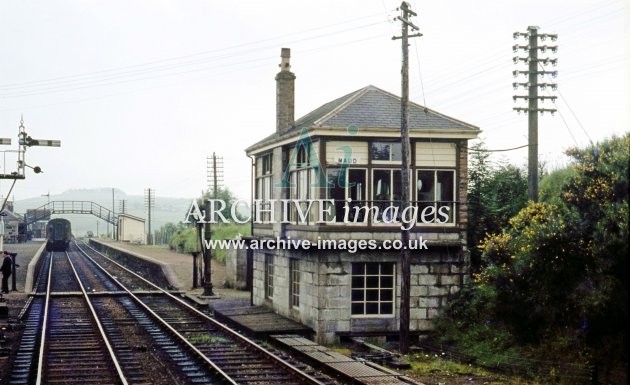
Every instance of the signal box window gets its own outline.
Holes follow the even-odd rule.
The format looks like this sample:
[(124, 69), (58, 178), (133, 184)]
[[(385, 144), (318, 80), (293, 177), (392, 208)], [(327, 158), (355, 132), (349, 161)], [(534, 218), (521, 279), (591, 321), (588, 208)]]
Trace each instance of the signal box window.
[(394, 263), (382, 263), (371, 262), (367, 263), (352, 263), (351, 294), (351, 315), (356, 316), (393, 315), (394, 309), (394, 294), (395, 274)]

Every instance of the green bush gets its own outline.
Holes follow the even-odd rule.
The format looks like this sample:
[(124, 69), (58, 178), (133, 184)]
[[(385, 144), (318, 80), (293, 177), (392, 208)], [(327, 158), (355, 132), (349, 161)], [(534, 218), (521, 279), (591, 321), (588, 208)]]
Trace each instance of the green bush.
[[(170, 248), (180, 253), (188, 253), (201, 250), (196, 227), (180, 227), (173, 235), (169, 244)], [(250, 235), (250, 224), (237, 224), (229, 223), (227, 224), (219, 224), (211, 226), (213, 239), (232, 239), (236, 238), (240, 235)], [(227, 250), (217, 248), (212, 254), (214, 261), (224, 264)]]
[(613, 138), (594, 147), (566, 151), (575, 160), (570, 168), (550, 175), (542, 186), (544, 203), (531, 202), (509, 220), (499, 233), (488, 235), (476, 245), (480, 252), (480, 270), (474, 274), (471, 284), (452, 298), (436, 323), (436, 331), (433, 338), (480, 364), (514, 369), (524, 374), (531, 373), (544, 380), (572, 384), (589, 383), (591, 366), (599, 367), (599, 382), (626, 383), (612, 379), (610, 373), (624, 370), (627, 357), (628, 246), (630, 242), (628, 238), (628, 166), (630, 162), (630, 133), (621, 138)]

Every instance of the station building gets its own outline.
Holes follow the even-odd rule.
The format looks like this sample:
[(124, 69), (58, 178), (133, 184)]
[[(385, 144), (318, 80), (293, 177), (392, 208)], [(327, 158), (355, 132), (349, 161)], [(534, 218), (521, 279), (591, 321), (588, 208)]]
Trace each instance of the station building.
[(117, 239), (122, 242), (127, 242), (139, 244), (146, 244), (145, 221), (143, 218), (124, 213), (119, 213), (117, 219)]
[[(245, 153), (253, 159), (252, 182), (255, 190), (252, 241), (259, 249), (248, 250), (252, 273), (253, 304), (269, 307), (278, 313), (312, 327), (319, 343), (330, 343), (345, 335), (397, 335), (399, 327), (401, 251), (390, 249), (391, 241), (400, 239), (401, 226), (410, 227), (412, 243), (410, 330), (418, 335), (431, 329), (431, 320), (451, 295), (459, 290), (469, 275), (469, 256), (466, 248), (467, 142), (479, 135), (479, 128), (413, 103), (409, 103), (409, 124), (411, 144), (410, 200), (416, 214), (399, 210), (401, 189), (400, 97), (373, 86), (367, 86), (331, 101), (294, 121), (294, 75), (290, 70), (290, 50), (282, 49), (280, 71), (277, 75), (277, 123), (275, 132), (247, 148)], [(297, 246), (306, 239), (311, 243), (309, 248)]]

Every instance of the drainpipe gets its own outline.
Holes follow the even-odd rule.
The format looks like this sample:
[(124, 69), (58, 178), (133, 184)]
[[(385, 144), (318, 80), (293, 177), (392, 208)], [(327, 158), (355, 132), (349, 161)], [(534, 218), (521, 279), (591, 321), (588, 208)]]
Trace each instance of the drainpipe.
[[(251, 167), (250, 176), (251, 182), (250, 205), (250, 237), (254, 237), (254, 218), (255, 212), (254, 208), (255, 188), (255, 158), (249, 154), (248, 156), (251, 160)], [(246, 266), (246, 280), (249, 281), (251, 275), (251, 282), (245, 283), (250, 286), (250, 306), (254, 306), (253, 287), (253, 251), (247, 249), (246, 256), (247, 261), (246, 264), (249, 265), (250, 263), (249, 259), (251, 254), (251, 273), (248, 266)]]

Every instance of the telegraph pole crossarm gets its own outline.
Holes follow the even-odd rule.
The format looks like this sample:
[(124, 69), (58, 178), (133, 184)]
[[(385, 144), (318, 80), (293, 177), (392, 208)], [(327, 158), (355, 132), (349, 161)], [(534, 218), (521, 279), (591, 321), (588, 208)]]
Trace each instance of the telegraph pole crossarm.
[(513, 109), (519, 113), (528, 113), (528, 196), (530, 200), (538, 201), (538, 113), (543, 114), (547, 112), (554, 114), (557, 110), (553, 108), (538, 108), (538, 101), (550, 100), (555, 103), (557, 96), (539, 96), (538, 89), (545, 90), (548, 86), (553, 90), (557, 89), (557, 83), (538, 83), (538, 77), (549, 75), (553, 78), (557, 77), (558, 71), (547, 71), (541, 66), (550, 64), (556, 66), (559, 60), (555, 58), (539, 58), (538, 53), (546, 53), (547, 49), (555, 54), (558, 49), (558, 45), (538, 45), (538, 39), (545, 41), (548, 37), (553, 41), (557, 40), (557, 34), (538, 33), (538, 26), (528, 26), (528, 32), (517, 32), (513, 34), (514, 39), (527, 38), (528, 45), (515, 44), (512, 48), (515, 53), (521, 50), (528, 52), (528, 57), (513, 56), (514, 64), (524, 63), (528, 65), (528, 70), (514, 70), (512, 74), (516, 77), (523, 75), (528, 77), (528, 82), (512, 82), (514, 89), (522, 87), (528, 90), (528, 95), (513, 95), (514, 102), (520, 100), (527, 101), (527, 107), (514, 107)]

